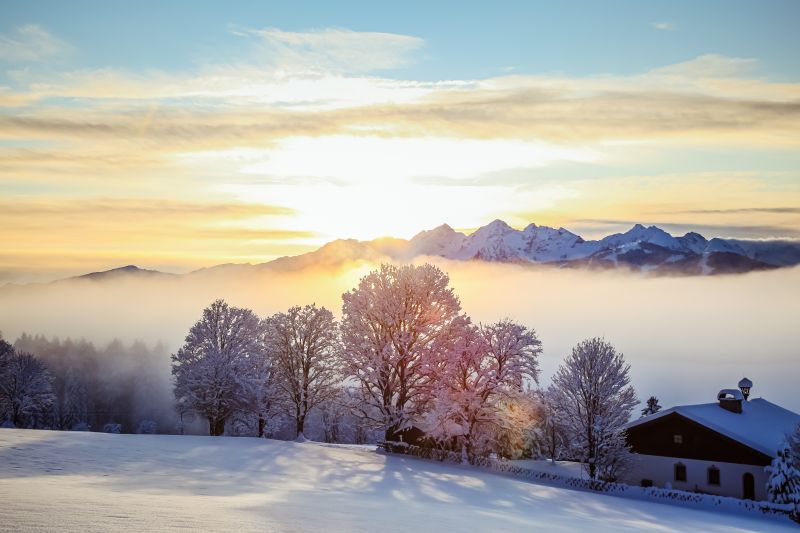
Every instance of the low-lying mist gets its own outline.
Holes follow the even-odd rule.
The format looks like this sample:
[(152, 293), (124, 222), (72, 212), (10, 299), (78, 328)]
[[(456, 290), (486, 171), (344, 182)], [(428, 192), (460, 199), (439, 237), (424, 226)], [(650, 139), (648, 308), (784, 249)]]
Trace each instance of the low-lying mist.
[[(508, 316), (535, 329), (543, 343), (542, 380), (545, 384), (573, 345), (586, 337), (601, 336), (616, 345), (630, 363), (633, 381), (641, 400), (655, 394), (663, 405), (713, 401), (719, 389), (733, 387), (745, 375), (754, 381), (753, 393), (800, 412), (797, 380), (800, 375), (800, 268), (727, 276), (703, 277), (643, 277), (635, 274), (537, 268), (474, 262), (469, 263), (431, 260), (451, 275), (451, 284), (462, 300), (463, 308), (476, 321), (490, 322)], [(141, 340), (151, 346), (164, 343), (167, 353), (178, 349), (189, 327), (198, 319), (203, 308), (218, 297), (234, 305), (248, 307), (263, 316), (295, 306), (314, 302), (340, 314), (342, 293), (355, 286), (372, 265), (362, 263), (333, 270), (311, 269), (290, 273), (243, 267), (206, 271), (179, 277), (120, 277), (101, 280), (74, 280), (44, 285), (8, 286), (0, 289), (0, 330), (11, 343), (24, 332), (89, 340), (101, 346), (117, 338), (125, 342)], [(169, 389), (169, 362), (165, 354), (162, 388)], [(155, 364), (150, 357), (142, 363)]]

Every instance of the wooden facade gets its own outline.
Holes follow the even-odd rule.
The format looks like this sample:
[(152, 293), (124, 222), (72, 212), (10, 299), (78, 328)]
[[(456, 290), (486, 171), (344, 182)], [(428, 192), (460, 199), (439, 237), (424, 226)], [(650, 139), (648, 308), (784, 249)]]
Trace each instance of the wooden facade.
[(672, 413), (637, 425), (627, 429), (627, 440), (633, 452), (645, 455), (713, 461), (750, 465), (763, 466), (770, 464), (772, 458), (740, 442), (715, 431), (677, 413)]

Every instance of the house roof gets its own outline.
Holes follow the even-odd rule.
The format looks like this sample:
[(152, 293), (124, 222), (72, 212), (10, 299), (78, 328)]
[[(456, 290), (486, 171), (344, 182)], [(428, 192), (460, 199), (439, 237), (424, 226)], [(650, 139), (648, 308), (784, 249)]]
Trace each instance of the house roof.
[(626, 429), (649, 423), (672, 413), (676, 413), (771, 457), (775, 457), (779, 446), (800, 422), (800, 415), (761, 398), (757, 398), (742, 402), (742, 413), (734, 413), (723, 408), (717, 402), (704, 404), (677, 406), (638, 419), (627, 424)]

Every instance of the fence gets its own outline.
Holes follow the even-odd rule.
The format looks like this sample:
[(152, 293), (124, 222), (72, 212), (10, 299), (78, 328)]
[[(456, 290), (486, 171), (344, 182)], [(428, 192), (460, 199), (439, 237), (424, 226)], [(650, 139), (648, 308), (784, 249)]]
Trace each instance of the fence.
[[(639, 500), (654, 501), (711, 509), (727, 510), (741, 512), (788, 516), (799, 522), (800, 517), (791, 505), (778, 504), (761, 501), (743, 500), (735, 498), (654, 487), (644, 487), (604, 481), (576, 478), (519, 467), (506, 460), (487, 458), (476, 458), (471, 464), (478, 468), (496, 473), (546, 484), (578, 490), (600, 492), (616, 496)], [(446, 450), (411, 445), (401, 442), (382, 442), (377, 445), (387, 453), (407, 455), (419, 458), (457, 464), (462, 464), (461, 454)]]

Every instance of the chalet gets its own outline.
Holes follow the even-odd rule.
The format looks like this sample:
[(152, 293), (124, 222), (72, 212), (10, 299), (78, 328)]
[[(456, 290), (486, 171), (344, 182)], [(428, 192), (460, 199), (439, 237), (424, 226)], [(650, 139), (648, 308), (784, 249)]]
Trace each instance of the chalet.
[(767, 475), (763, 468), (776, 456), (778, 447), (800, 422), (800, 415), (760, 398), (749, 399), (752, 382), (745, 377), (739, 384), (740, 389), (725, 389), (719, 392), (715, 403), (678, 406), (633, 421), (626, 426), (628, 443), (634, 453), (634, 463), (623, 480), (628, 483), (662, 487), (755, 500), (765, 500)]

